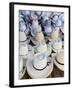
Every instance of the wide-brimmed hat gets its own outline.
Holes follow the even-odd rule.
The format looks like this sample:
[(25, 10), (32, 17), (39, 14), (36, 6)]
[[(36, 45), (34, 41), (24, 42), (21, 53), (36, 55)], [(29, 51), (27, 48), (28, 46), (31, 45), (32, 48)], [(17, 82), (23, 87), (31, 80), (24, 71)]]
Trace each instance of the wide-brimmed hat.
[(48, 61), (46, 67), (42, 69), (38, 69), (34, 68), (33, 63), (34, 58), (33, 60), (31, 59), (30, 58), (27, 62), (27, 71), (30, 77), (34, 79), (37, 78), (44, 78), (48, 77), (51, 73), (53, 69), (53, 59), (52, 61), (50, 57), (48, 57), (47, 60)]
[[(56, 58), (57, 55), (60, 54), (61, 50), (63, 51), (63, 49), (62, 49), (56, 53), (52, 54), (52, 58), (53, 58), (54, 63), (61, 71), (64, 71), (64, 58), (63, 58), (64, 56), (63, 56), (64, 54), (62, 56), (61, 55), (59, 55), (59, 57), (58, 58)], [(59, 53), (57, 54), (57, 53)], [(59, 59), (60, 58), (60, 59)]]
[(19, 56), (19, 78), (21, 79), (24, 75), (26, 71), (26, 62), (27, 60), (23, 57), (25, 56)]

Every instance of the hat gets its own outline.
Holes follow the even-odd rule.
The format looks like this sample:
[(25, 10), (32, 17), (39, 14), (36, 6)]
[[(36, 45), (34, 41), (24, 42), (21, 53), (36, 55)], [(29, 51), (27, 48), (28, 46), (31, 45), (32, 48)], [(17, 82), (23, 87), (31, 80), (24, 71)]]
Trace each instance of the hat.
[[(64, 71), (64, 59), (62, 57), (64, 57), (64, 55), (61, 54), (61, 55), (58, 55), (58, 54), (60, 54), (60, 52), (58, 52), (58, 54), (57, 53), (52, 54), (52, 57), (55, 65), (57, 66), (61, 71)], [(57, 59), (56, 57), (58, 57)], [(58, 56), (57, 56), (58, 55)], [(61, 55), (62, 55), (62, 56)], [(59, 56), (59, 57), (58, 57)]]
[(64, 64), (64, 49), (61, 49), (61, 51), (60, 49), (58, 53), (57, 51), (56, 60), (57, 61), (62, 64)]
[(44, 40), (44, 36), (42, 32), (40, 32), (36, 34), (35, 38), (37, 41), (41, 41)]
[(51, 34), (51, 39), (54, 39), (59, 37), (59, 31), (57, 30), (53, 30)]
[(47, 52), (47, 46), (45, 42), (40, 42), (42, 43), (38, 42), (40, 43), (36, 45), (36, 51), (39, 52), (43, 53)]
[(19, 55), (23, 55), (23, 56), (28, 54), (28, 46), (26, 42), (20, 42), (19, 45)]
[(52, 48), (54, 52), (56, 52), (61, 49), (62, 49), (62, 40), (59, 38), (57, 38), (53, 40), (52, 43)]
[(34, 79), (39, 78), (44, 78), (48, 77), (51, 73), (53, 69), (53, 59), (52, 61), (50, 57), (47, 58), (47, 63), (46, 67), (42, 69), (38, 69), (34, 68), (33, 64), (33, 60), (31, 59), (30, 58), (27, 62), (27, 71), (30, 77)]
[(26, 65), (25, 67), (26, 63), (27, 60), (26, 59), (25, 60), (23, 56), (19, 56), (19, 78), (21, 79), (24, 75), (26, 71)]
[(38, 53), (34, 55), (34, 59), (32, 63), (33, 63), (33, 67), (36, 69), (41, 70), (45, 68), (47, 64), (47, 58), (45, 54), (41, 53)]

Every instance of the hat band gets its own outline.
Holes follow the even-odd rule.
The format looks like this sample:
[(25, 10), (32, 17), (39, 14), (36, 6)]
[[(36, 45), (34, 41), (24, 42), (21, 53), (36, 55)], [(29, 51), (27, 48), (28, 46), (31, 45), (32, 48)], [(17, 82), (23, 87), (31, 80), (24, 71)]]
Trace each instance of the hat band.
[(65, 65), (62, 63), (61, 63), (55, 58), (56, 62), (61, 65)]
[(50, 66), (48, 65), (52, 62), (47, 62), (47, 64), (44, 68), (40, 69), (38, 69), (32, 64), (34, 68), (35, 69), (39, 71), (45, 70), (44, 69), (48, 66)]
[(47, 64), (44, 68), (40, 69), (36, 68), (33, 64), (34, 69), (39, 70), (37, 71), (41, 71), (44, 70), (47, 66)]

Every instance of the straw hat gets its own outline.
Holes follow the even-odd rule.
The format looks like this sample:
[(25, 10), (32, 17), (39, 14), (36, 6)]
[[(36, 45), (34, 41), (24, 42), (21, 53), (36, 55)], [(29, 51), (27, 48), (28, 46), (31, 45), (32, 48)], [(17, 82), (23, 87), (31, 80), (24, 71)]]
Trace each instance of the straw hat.
[(19, 45), (19, 55), (24, 56), (28, 54), (28, 46), (26, 42), (20, 42)]
[(31, 59), (30, 58), (27, 62), (27, 71), (30, 77), (34, 79), (39, 78), (44, 78), (48, 77), (51, 73), (53, 69), (53, 59), (52, 61), (50, 57), (47, 58), (47, 63), (46, 67), (42, 69), (38, 69), (34, 68), (33, 64), (33, 60)]
[(52, 40), (58, 38), (59, 36), (59, 27), (55, 27), (54, 29), (53, 27), (53, 30), (51, 34), (51, 38)]
[(36, 34), (35, 38), (37, 41), (41, 41), (44, 40), (44, 36), (42, 32), (40, 32)]
[(52, 43), (52, 48), (54, 52), (56, 52), (60, 50), (61, 48), (62, 50), (62, 40), (59, 38), (57, 38), (53, 40)]
[(64, 71), (64, 50), (62, 48), (61, 50), (56, 53), (57, 54), (52, 54), (52, 57), (55, 65), (62, 71)]
[(26, 71), (26, 61), (28, 60), (24, 59), (24, 57), (23, 56), (19, 56), (19, 78), (21, 79), (24, 75)]
[(33, 66), (36, 70), (37, 69), (41, 70), (46, 67), (47, 63), (47, 59), (46, 55), (41, 53), (36, 53), (38, 54), (35, 54), (33, 62)]

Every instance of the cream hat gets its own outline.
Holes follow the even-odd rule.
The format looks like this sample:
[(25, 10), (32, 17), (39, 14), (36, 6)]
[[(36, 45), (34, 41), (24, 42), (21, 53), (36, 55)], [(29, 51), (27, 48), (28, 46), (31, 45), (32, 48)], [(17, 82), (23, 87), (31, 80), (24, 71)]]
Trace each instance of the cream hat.
[(42, 32), (38, 32), (35, 37), (35, 38), (37, 41), (41, 41), (44, 40), (44, 36)]
[(52, 31), (51, 36), (51, 38), (54, 39), (59, 37), (59, 28), (57, 27)]
[(44, 78), (48, 77), (51, 73), (53, 69), (53, 60), (50, 59), (52, 58), (48, 57), (47, 60), (48, 65), (42, 70), (38, 70), (33, 67), (33, 60), (31, 59), (30, 58), (27, 62), (27, 71), (30, 77), (34, 79), (39, 78)]
[(24, 56), (28, 55), (28, 46), (26, 42), (20, 42), (19, 45), (19, 55)]
[(57, 38), (53, 40), (52, 43), (52, 48), (54, 52), (56, 52), (61, 49), (62, 49), (62, 40), (59, 38)]
[(45, 42), (46, 41), (40, 41), (42, 42), (37, 42), (36, 46), (34, 46), (34, 50), (36, 54), (37, 53), (40, 52), (38, 53), (43, 53), (47, 52), (47, 46)]
[[(58, 57), (58, 59), (55, 58), (57, 57), (57, 54), (55, 53), (55, 54), (52, 54), (52, 58), (53, 58), (54, 63), (61, 71), (64, 71), (64, 59), (62, 59), (63, 56), (63, 54), (62, 57)], [(59, 53), (60, 54), (60, 52)], [(61, 55), (60, 55), (61, 56)]]
[(33, 62), (33, 65), (35, 69), (39, 69), (40, 70), (46, 67), (47, 63), (47, 57), (44, 55), (46, 54), (38, 53), (36, 54), (35, 54)]
[(56, 59), (59, 63), (64, 64), (64, 50), (62, 49), (58, 51), (56, 55)]
[(21, 79), (24, 75), (26, 71), (26, 61), (28, 60), (24, 59), (24, 57), (23, 56), (19, 56), (19, 79)]

